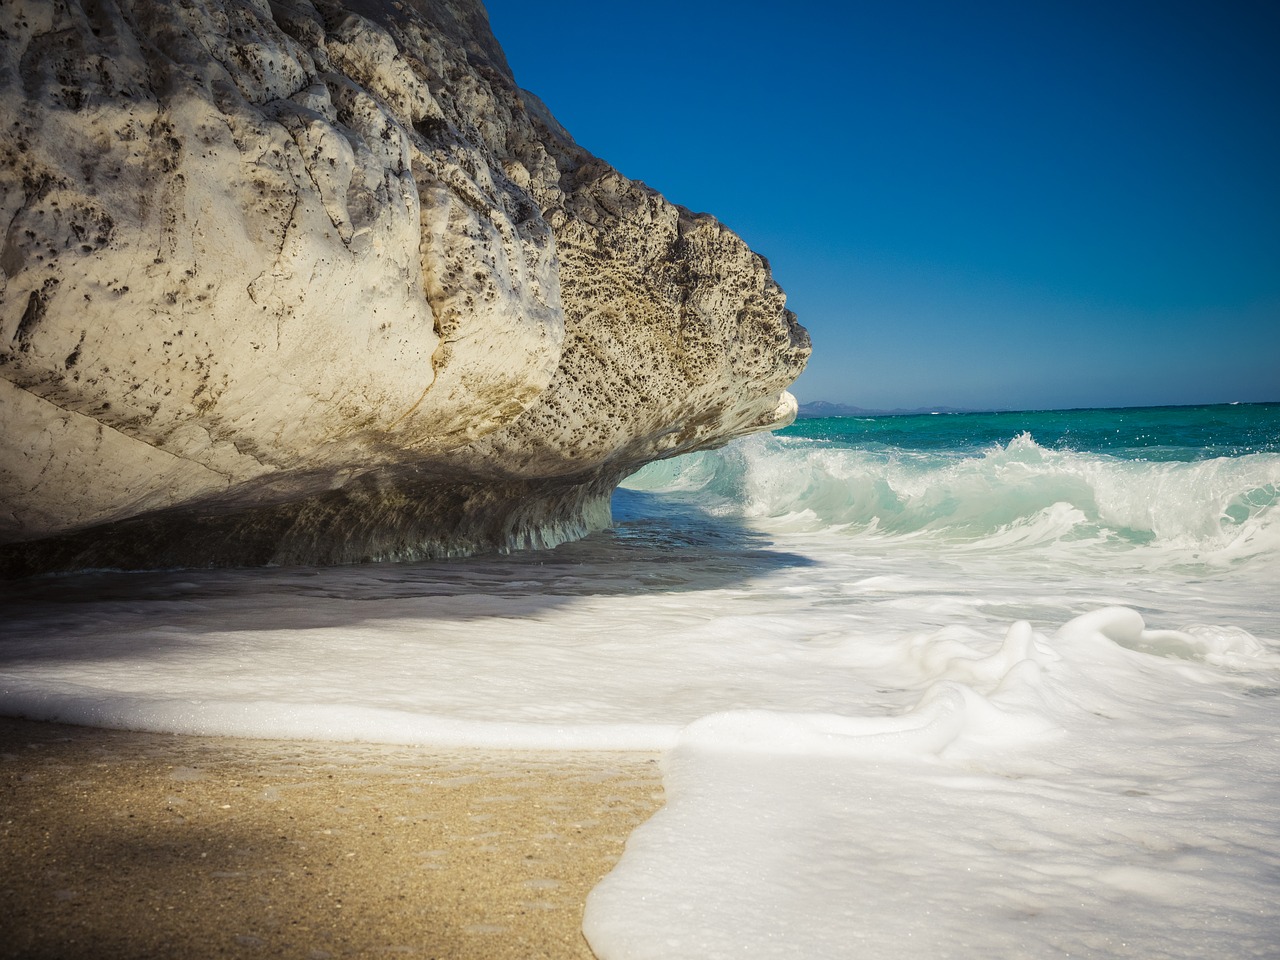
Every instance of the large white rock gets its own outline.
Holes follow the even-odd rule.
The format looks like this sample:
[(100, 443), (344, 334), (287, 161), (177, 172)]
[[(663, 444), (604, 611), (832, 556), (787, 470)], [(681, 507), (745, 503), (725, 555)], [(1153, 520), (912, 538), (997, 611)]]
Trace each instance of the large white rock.
[(763, 261), (714, 219), (675, 207), (578, 148), (535, 98), (517, 89), (478, 1), (18, 0), (0, 6), (0, 542), (9, 573), (71, 566), (344, 561), (550, 544), (608, 522), (607, 494), (639, 464), (788, 422), (795, 409), (784, 389), (800, 371), (810, 348)]

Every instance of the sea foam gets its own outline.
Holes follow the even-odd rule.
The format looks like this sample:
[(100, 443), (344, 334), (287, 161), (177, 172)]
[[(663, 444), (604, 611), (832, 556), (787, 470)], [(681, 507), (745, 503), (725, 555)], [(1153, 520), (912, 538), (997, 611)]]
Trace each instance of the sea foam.
[[(939, 676), (966, 677), (991, 692), (985, 695), (961, 679), (934, 681), (915, 708), (886, 719), (749, 711), (706, 718), (688, 726), (664, 764), (667, 805), (631, 836), (622, 863), (590, 894), (583, 928), (601, 960), (752, 956), (783, 957), (1087, 956), (1266, 956), (1273, 949), (1280, 916), (1274, 904), (1274, 870), (1280, 863), (1280, 834), (1271, 818), (1280, 770), (1274, 744), (1274, 711), (1239, 695), (1206, 697), (1207, 676), (1168, 671), (1128, 649), (1158, 646), (1174, 635), (1148, 629), (1135, 611), (1108, 607), (1074, 619), (1052, 636), (1034, 635), (1027, 624), (1015, 624), (996, 654), (964, 653), (953, 637), (937, 638), (941, 650), (917, 660)], [(1230, 735), (1196, 735), (1199, 726), (1221, 730), (1223, 710), (1233, 713)]]
[(660, 490), (695, 501), (715, 512), (748, 517), (776, 530), (843, 529), (853, 535), (916, 537), (953, 545), (991, 540), (994, 545), (1104, 539), (1135, 546), (1153, 544), (1182, 558), (1187, 550), (1229, 559), (1271, 551), (1280, 540), (1280, 454), (1260, 453), (1183, 462), (1127, 459), (1103, 453), (1046, 449), (1026, 433), (978, 452), (853, 448), (771, 436), (751, 438), (724, 452), (711, 452), (649, 465), (626, 482), (633, 489)]

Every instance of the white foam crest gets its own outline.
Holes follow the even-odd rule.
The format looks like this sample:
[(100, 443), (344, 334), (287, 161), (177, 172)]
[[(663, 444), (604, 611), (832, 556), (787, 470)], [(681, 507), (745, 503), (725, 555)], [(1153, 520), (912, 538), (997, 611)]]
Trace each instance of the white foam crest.
[(1106, 607), (1077, 617), (1062, 627), (1056, 636), (1064, 642), (1097, 646), (1100, 641), (1112, 643), (1119, 647), (1162, 658), (1197, 661), (1230, 669), (1263, 670), (1280, 667), (1280, 654), (1240, 627), (1194, 623), (1179, 629), (1149, 629), (1139, 612), (1125, 607)]
[[(762, 710), (728, 711), (698, 719), (683, 730), (678, 741), (680, 749), (845, 756), (877, 756), (920, 757), (1024, 744), (1057, 730), (1061, 720), (1053, 714), (1067, 702), (1045, 691), (1045, 668), (1063, 659), (1050, 640), (1036, 633), (1027, 621), (1012, 623), (997, 649), (985, 653), (986, 638), (965, 627), (949, 627), (886, 644), (887, 658), (896, 662), (899, 683), (925, 688), (917, 705), (900, 714), (885, 716), (852, 716), (842, 713), (803, 713)], [(1068, 630), (1067, 636), (1101, 634), (1097, 615)], [(1118, 630), (1132, 611), (1114, 610), (1100, 620)]]
[[(921, 675), (938, 677), (915, 708), (889, 718), (742, 710), (706, 718), (688, 726), (663, 766), (667, 805), (631, 836), (622, 860), (589, 896), (583, 930), (600, 960), (751, 956), (763, 960), (850, 956), (883, 960), (949, 955), (1032, 956), (1063, 954), (1126, 957), (1266, 956), (1274, 943), (1274, 865), (1280, 857), (1280, 834), (1272, 823), (1280, 766), (1273, 748), (1274, 716), (1263, 700), (1230, 699), (1238, 727), (1219, 728), (1227, 689), (1175, 668), (1160, 652), (1168, 643), (1193, 643), (1198, 632), (1151, 629), (1132, 608), (1105, 607), (1074, 618), (1048, 637), (1016, 622), (992, 653), (976, 634), (953, 628), (914, 638), (905, 646)], [(1219, 645), (1232, 650), (1253, 649), (1246, 636), (1217, 634)]]
[(1100, 521), (1116, 528), (1150, 533), (1162, 541), (1225, 546), (1256, 535), (1268, 526), (1275, 528), (1280, 500), (1280, 457), (1269, 454), (1255, 454), (1236, 458), (1218, 458), (1187, 463), (1175, 462), (1118, 461), (1109, 458), (1075, 457), (1075, 468), (1087, 479), (1094, 492)]
[(979, 455), (962, 457), (891, 449), (852, 449), (814, 441), (767, 436), (747, 438), (718, 451), (678, 459), (628, 481), (650, 490), (676, 492), (719, 513), (734, 511), (755, 522), (785, 530), (841, 528), (858, 535), (917, 536), (995, 548), (1025, 548), (1055, 541), (1112, 541), (1125, 548), (1151, 543), (1196, 554), (1196, 560), (1233, 560), (1280, 552), (1280, 455), (1262, 454), (1188, 462), (1153, 462), (1042, 448), (1026, 433)]
[(1190, 623), (1177, 632), (1177, 642), (1166, 642), (1158, 648), (1148, 651), (1160, 655), (1202, 660), (1210, 664), (1234, 670), (1252, 670), (1265, 665), (1280, 669), (1280, 652), (1274, 651), (1246, 630), (1230, 625)]
[(1037, 641), (1030, 624), (1020, 620), (1010, 627), (1002, 644), (996, 652), (984, 656), (971, 645), (951, 636), (949, 631), (943, 630), (930, 637), (917, 639), (912, 645), (912, 654), (927, 674), (968, 684), (976, 689), (993, 690), (1005, 684), (1014, 668), (1025, 662), (1035, 665), (1056, 661), (1059, 657), (1046, 643)]

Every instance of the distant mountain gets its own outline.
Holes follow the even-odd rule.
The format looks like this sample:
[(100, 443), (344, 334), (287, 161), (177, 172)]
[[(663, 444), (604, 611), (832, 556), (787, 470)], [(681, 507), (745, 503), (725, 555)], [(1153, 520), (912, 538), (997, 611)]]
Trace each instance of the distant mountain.
[(799, 404), (798, 417), (803, 419), (835, 417), (856, 417), (902, 415), (915, 415), (939, 413), (964, 413), (977, 412), (971, 409), (944, 406), (932, 407), (922, 407), (910, 409), (900, 408), (889, 409), (867, 408), (852, 405), (822, 401), (812, 401)]

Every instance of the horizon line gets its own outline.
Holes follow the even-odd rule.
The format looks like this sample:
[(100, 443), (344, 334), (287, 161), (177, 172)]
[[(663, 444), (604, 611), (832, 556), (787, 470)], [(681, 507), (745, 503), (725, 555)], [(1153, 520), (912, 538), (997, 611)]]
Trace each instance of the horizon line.
[(1125, 410), (1193, 408), (1198, 407), (1276, 405), (1280, 403), (1279, 399), (1256, 401), (1218, 401), (1198, 403), (1146, 403), (1096, 406), (1031, 407), (1026, 408), (1004, 407), (960, 407), (943, 404), (910, 408), (861, 407), (855, 404), (823, 400), (798, 401), (798, 418), (802, 418), (806, 407), (821, 406), (846, 409), (854, 412), (847, 414), (836, 413), (832, 416), (893, 416), (998, 413), (1030, 413), (1067, 412), (1091, 410)]

